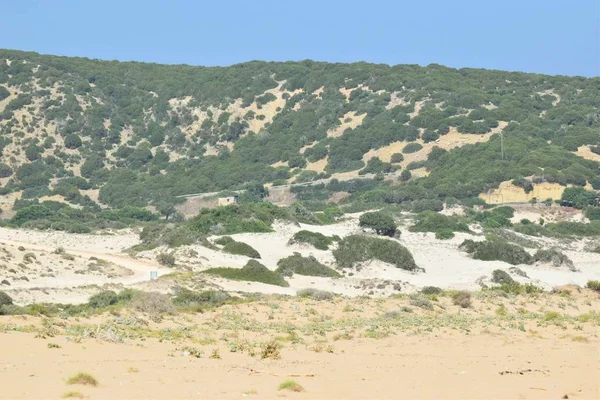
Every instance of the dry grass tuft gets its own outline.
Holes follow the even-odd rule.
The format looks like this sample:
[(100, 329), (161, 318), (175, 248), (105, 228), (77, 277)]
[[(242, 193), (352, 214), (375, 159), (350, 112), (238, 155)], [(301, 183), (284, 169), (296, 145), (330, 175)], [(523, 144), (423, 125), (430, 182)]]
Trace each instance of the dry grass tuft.
[(70, 385), (78, 384), (82, 385), (95, 386), (93, 387), (98, 386), (98, 382), (95, 377), (94, 377), (90, 374), (82, 372), (79, 373), (71, 377), (67, 380), (67, 384)]
[(303, 392), (305, 389), (299, 384), (293, 380), (286, 380), (279, 385), (278, 390), (280, 390), (278, 391), (285, 390), (296, 392)]

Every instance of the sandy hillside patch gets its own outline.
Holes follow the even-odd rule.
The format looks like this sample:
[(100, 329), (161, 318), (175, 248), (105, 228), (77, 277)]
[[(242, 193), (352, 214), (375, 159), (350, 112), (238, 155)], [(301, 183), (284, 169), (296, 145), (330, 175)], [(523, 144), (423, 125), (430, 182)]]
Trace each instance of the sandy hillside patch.
[(304, 154), (305, 153), (307, 149), (314, 147), (318, 142), (319, 141), (314, 141), (313, 143), (303, 146), (299, 151), (300, 154)]
[(307, 163), (305, 170), (314, 171), (319, 173), (324, 172), (326, 167), (328, 163), (328, 155), (327, 157), (312, 163)]
[(503, 181), (497, 189), (493, 189), (486, 193), (482, 193), (478, 196), (489, 204), (514, 203), (528, 202), (534, 198), (541, 202), (547, 199), (557, 200), (561, 198), (563, 192), (566, 187), (556, 183), (546, 183), (534, 184), (534, 188), (532, 192), (526, 194), (523, 188), (513, 185), (511, 181)]
[(363, 121), (367, 114), (366, 113), (357, 115), (355, 111), (351, 111), (346, 113), (343, 117), (339, 119), (341, 124), (335, 128), (331, 129), (327, 132), (327, 137), (337, 137), (342, 136), (346, 129), (353, 129), (361, 125)]
[(592, 152), (589, 146), (580, 146), (575, 153), (576, 155), (585, 159), (594, 161), (599, 162), (600, 162), (600, 155)]
[(282, 162), (284, 161), (279, 161), (270, 165), (275, 168), (282, 167), (289, 167), (289, 165), (288, 161)]
[[(440, 137), (437, 141), (425, 143), (420, 138), (415, 141), (424, 147), (416, 153), (404, 154), (404, 160), (400, 165), (404, 167), (414, 161), (422, 161), (426, 160), (428, 155), (432, 148), (436, 146), (448, 150), (470, 144), (480, 143), (490, 140), (491, 134), (460, 134), (455, 127), (451, 127), (449, 133)], [(389, 162), (393, 153), (401, 153), (408, 142), (401, 142), (395, 142), (377, 149), (373, 149), (363, 155), (363, 161), (366, 162), (373, 157), (377, 157), (382, 161)]]

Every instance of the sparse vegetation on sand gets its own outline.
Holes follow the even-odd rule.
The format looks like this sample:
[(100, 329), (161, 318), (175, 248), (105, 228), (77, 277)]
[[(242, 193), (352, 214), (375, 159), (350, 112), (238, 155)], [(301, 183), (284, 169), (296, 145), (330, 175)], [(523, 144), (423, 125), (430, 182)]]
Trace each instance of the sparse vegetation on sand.
[(284, 390), (296, 392), (303, 392), (305, 389), (299, 384), (295, 381), (290, 379), (283, 382), (278, 386), (278, 390), (280, 391)]
[(351, 235), (342, 239), (339, 244), (338, 248), (332, 251), (338, 265), (343, 268), (350, 268), (354, 267), (359, 263), (365, 262), (371, 260), (378, 260), (389, 263), (399, 268), (411, 271), (417, 270), (417, 266), (410, 251), (396, 241), (392, 240), (362, 235)]
[(339, 277), (343, 276), (336, 271), (320, 263), (314, 256), (304, 257), (298, 253), (293, 253), (295, 254), (277, 261), (278, 268), (274, 271), (284, 276), (291, 276), (294, 274), (323, 277)]
[(247, 264), (240, 269), (232, 268), (224, 268), (226, 267), (207, 269), (204, 273), (216, 275), (226, 279), (246, 281), (252, 281), (285, 287), (289, 287), (289, 283), (277, 272), (272, 271), (262, 264), (255, 260), (249, 260)]
[(85, 398), (84, 394), (78, 391), (69, 391), (62, 394), (64, 395), (60, 396), (65, 399), (83, 399)]
[(76, 385), (98, 386), (98, 382), (96, 378), (91, 375), (91, 374), (83, 372), (79, 372), (79, 373), (69, 378), (68, 379), (66, 383), (69, 385)]

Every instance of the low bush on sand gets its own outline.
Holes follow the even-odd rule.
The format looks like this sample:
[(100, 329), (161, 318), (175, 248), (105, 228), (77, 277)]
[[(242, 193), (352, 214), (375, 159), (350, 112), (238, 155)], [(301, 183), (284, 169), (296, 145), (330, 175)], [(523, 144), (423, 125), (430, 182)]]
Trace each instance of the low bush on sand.
[(261, 257), (257, 250), (256, 250), (247, 244), (242, 242), (233, 241), (228, 243), (224, 246), (223, 251), (231, 254), (238, 255), (246, 256), (252, 258), (260, 259)]
[(255, 260), (249, 260), (247, 264), (241, 269), (231, 268), (214, 268), (204, 271), (205, 273), (219, 276), (226, 279), (244, 281), (251, 281), (258, 282), (285, 287), (289, 287), (289, 284), (279, 273), (271, 271), (265, 266)]
[(326, 291), (310, 288), (302, 289), (297, 292), (297, 296), (303, 298), (308, 298), (319, 301), (330, 300), (334, 298), (334, 293)]
[(600, 281), (594, 280), (589, 280), (587, 283), (586, 287), (590, 289), (600, 293)]
[(286, 380), (279, 385), (278, 390), (280, 390), (278, 391), (285, 390), (296, 392), (303, 392), (304, 388), (299, 384), (293, 380)]
[(162, 265), (170, 267), (174, 267), (176, 265), (176, 261), (174, 255), (171, 253), (159, 253), (156, 258), (157, 262)]
[(282, 259), (277, 262), (278, 267), (275, 272), (288, 277), (294, 274), (323, 277), (341, 277), (341, 274), (330, 268), (322, 264), (313, 256), (305, 257), (298, 253), (294, 253), (293, 255)]
[(459, 306), (463, 308), (470, 308), (472, 304), (471, 301), (471, 294), (468, 292), (464, 291), (460, 291), (452, 295), (453, 304)]
[(492, 261), (494, 260), (503, 261), (513, 265), (524, 264), (533, 264), (533, 257), (521, 247), (501, 240), (487, 240), (478, 242), (468, 239), (466, 239), (459, 247), (467, 252), (475, 259), (486, 261)]
[(98, 386), (98, 382), (95, 377), (88, 373), (82, 372), (79, 373), (69, 378), (66, 383), (69, 385), (75, 385), (75, 384), (91, 386)]
[(334, 240), (333, 238), (329, 237), (317, 232), (313, 232), (306, 230), (302, 230), (295, 233), (293, 237), (290, 241), (292, 243), (305, 243), (311, 245), (317, 249), (322, 250), (327, 250)]
[(415, 224), (408, 229), (412, 232), (434, 232), (441, 235), (440, 239), (454, 237), (449, 233), (458, 232), (470, 232), (468, 225), (463, 218), (456, 216), (448, 216), (432, 211), (425, 211), (417, 215)]
[(341, 240), (337, 249), (332, 252), (338, 265), (344, 268), (350, 268), (355, 266), (359, 263), (375, 259), (391, 264), (399, 268), (412, 271), (418, 268), (410, 251), (399, 243), (397, 241), (362, 235), (350, 235)]

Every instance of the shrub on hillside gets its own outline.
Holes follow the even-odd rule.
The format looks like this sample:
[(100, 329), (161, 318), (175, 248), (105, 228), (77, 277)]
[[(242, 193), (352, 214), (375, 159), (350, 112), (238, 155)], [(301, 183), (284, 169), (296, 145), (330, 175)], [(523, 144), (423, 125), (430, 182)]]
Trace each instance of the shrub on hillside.
[(446, 237), (448, 232), (470, 232), (468, 225), (459, 217), (453, 216), (448, 216), (430, 211), (426, 211), (419, 214), (416, 218), (417, 220), (415, 224), (408, 229), (412, 232), (446, 232)]
[(176, 261), (175, 256), (171, 253), (159, 253), (156, 257), (157, 262), (162, 265), (170, 267), (174, 267), (176, 263)]
[(4, 292), (0, 291), (0, 307), (5, 306), (9, 306), (13, 304), (13, 300), (9, 295)]
[(302, 230), (295, 233), (290, 243), (306, 243), (311, 245), (317, 249), (323, 250), (327, 250), (333, 242), (333, 238), (329, 237), (317, 232), (313, 232), (306, 230)]
[(574, 267), (572, 260), (566, 255), (557, 249), (552, 248), (550, 249), (542, 249), (537, 251), (534, 256), (534, 262), (538, 262), (551, 263), (554, 267), (566, 266), (571, 269), (575, 268)]
[(334, 293), (326, 291), (310, 288), (305, 289), (297, 290), (297, 296), (301, 298), (308, 298), (319, 301), (331, 300), (335, 296)]
[(407, 154), (416, 153), (414, 152), (420, 151), (423, 147), (421, 144), (413, 142), (414, 143), (409, 143), (402, 149), (402, 153)]
[(156, 292), (139, 292), (132, 298), (132, 306), (138, 311), (151, 315), (174, 314), (175, 310), (171, 299), (168, 295)]
[(404, 162), (404, 155), (401, 153), (395, 153), (391, 155), (390, 162), (393, 163), (401, 163), (403, 160)]
[(230, 268), (214, 268), (204, 271), (205, 273), (219, 276), (226, 279), (244, 281), (252, 281), (285, 287), (289, 287), (289, 284), (279, 273), (271, 271), (265, 266), (255, 260), (249, 260), (247, 264), (242, 269)]
[(468, 292), (464, 291), (460, 291), (452, 295), (453, 304), (459, 306), (463, 308), (470, 308), (472, 303), (471, 302), (471, 294)]
[(600, 281), (594, 280), (588, 280), (586, 287), (590, 289), (600, 293)]
[(396, 233), (396, 228), (397, 226), (392, 217), (388, 215), (381, 212), (368, 212), (361, 215), (359, 219), (359, 225), (364, 228), (372, 229), (379, 235), (381, 235), (393, 237)]
[(600, 207), (590, 207), (592, 206), (585, 208), (585, 216), (590, 220), (600, 220)]
[(291, 276), (294, 274), (323, 277), (341, 277), (341, 274), (330, 268), (322, 264), (313, 256), (304, 257), (299, 253), (294, 253), (293, 255), (282, 259), (277, 262), (278, 268), (274, 271), (284, 276)]
[(223, 247), (223, 251), (232, 254), (246, 256), (252, 258), (260, 259), (261, 257), (257, 250), (256, 250), (246, 243), (234, 241), (228, 243)]
[(224, 291), (210, 290), (198, 292), (181, 287), (176, 287), (174, 290), (174, 294), (173, 303), (178, 306), (187, 307), (212, 306), (219, 306), (231, 299), (231, 296)]
[(235, 241), (235, 240), (229, 236), (223, 236), (215, 240), (215, 243), (219, 245), (224, 246), (230, 243), (236, 242)]
[(495, 270), (492, 272), (492, 276), (491, 281), (494, 283), (501, 285), (506, 285), (515, 283), (514, 279), (506, 272), (502, 270)]
[(418, 268), (409, 250), (396, 241), (374, 237), (359, 235), (351, 235), (344, 238), (339, 244), (338, 248), (332, 252), (338, 265), (344, 268), (350, 268), (359, 263), (375, 259), (388, 263), (405, 270), (413, 271)]
[(441, 240), (448, 240), (454, 238), (455, 235), (453, 231), (448, 229), (444, 229), (437, 231), (435, 234), (436, 239)]
[(427, 287), (423, 287), (420, 292), (425, 295), (436, 295), (442, 293), (443, 291), (441, 288), (433, 286), (425, 286)]
[(467, 253), (471, 254), (473, 258), (485, 261), (503, 261), (513, 265), (524, 264), (533, 264), (533, 257), (521, 247), (501, 240), (487, 240), (479, 242), (467, 239), (458, 247), (464, 249)]
[(109, 290), (110, 291), (103, 291), (92, 296), (88, 300), (88, 305), (93, 308), (98, 309), (105, 308), (111, 305), (116, 304), (119, 300), (117, 293)]

